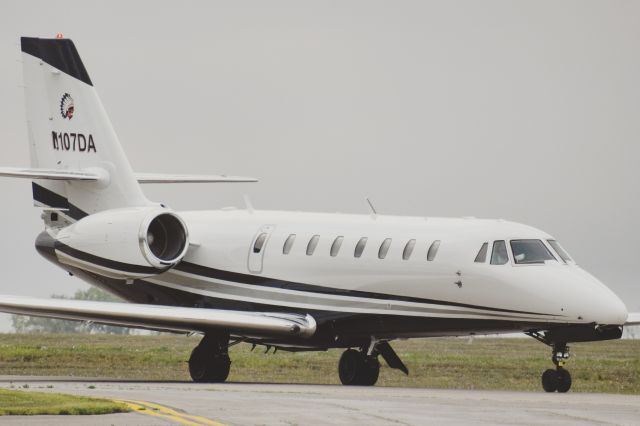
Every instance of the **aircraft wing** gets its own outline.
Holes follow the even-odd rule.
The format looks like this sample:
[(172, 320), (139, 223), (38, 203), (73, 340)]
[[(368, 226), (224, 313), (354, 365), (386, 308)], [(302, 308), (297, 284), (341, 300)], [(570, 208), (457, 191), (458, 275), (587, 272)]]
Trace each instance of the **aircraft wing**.
[(310, 337), (315, 333), (316, 323), (313, 316), (289, 313), (249, 312), (201, 308), (178, 307), (157, 305), (87, 301), (62, 299), (48, 299), (0, 295), (0, 312), (63, 319), (88, 321), (105, 324), (165, 331), (185, 332), (204, 331), (215, 329), (224, 330), (235, 336), (252, 337), (284, 337), (289, 336)]
[(624, 325), (629, 326), (640, 325), (640, 312), (636, 312), (638, 313), (629, 313), (628, 316), (627, 320)]

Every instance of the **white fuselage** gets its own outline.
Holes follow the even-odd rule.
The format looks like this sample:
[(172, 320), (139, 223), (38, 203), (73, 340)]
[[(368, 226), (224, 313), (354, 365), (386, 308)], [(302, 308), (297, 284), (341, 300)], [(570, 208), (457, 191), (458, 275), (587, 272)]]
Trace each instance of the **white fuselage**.
[[(501, 220), (457, 219), (237, 210), (186, 212), (179, 213), (189, 228), (191, 246), (185, 258), (176, 268), (146, 280), (153, 284), (212, 298), (304, 311), (318, 311), (426, 318), (509, 321), (512, 331), (526, 329), (529, 323), (580, 324), (623, 324), (627, 315), (625, 306), (606, 286), (572, 262), (564, 262), (548, 243), (551, 236), (532, 227)], [(542, 241), (556, 260), (533, 264), (516, 264), (509, 243), (513, 239), (534, 239)], [(491, 246), (496, 240), (506, 240), (509, 261), (502, 265), (491, 264)], [(427, 260), (428, 249), (436, 239), (441, 242), (433, 260)], [(474, 261), (484, 242), (488, 244), (488, 252), (483, 262)], [(355, 256), (356, 246), (363, 236), (368, 239), (360, 257)], [(379, 250), (386, 238), (391, 240), (386, 256), (381, 260)], [(331, 247), (337, 237), (343, 237), (339, 251), (332, 256)], [(262, 248), (256, 254), (254, 247), (260, 234), (266, 234)], [(413, 251), (407, 259), (404, 250), (409, 240), (415, 240)], [(306, 254), (314, 235), (319, 236), (313, 254)], [(285, 242), (293, 234), (295, 238), (288, 254), (284, 253)]]

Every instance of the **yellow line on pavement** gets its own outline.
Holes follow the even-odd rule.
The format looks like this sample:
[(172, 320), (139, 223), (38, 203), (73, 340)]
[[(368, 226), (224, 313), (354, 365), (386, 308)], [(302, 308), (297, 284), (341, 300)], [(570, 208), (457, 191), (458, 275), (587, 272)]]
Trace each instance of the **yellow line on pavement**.
[(192, 415), (187, 414), (178, 412), (170, 408), (153, 403), (142, 401), (130, 400), (132, 402), (148, 406), (149, 407), (154, 408), (163, 412), (170, 415), (185, 417), (191, 419), (201, 422), (207, 425), (216, 426), (226, 426), (223, 424), (215, 421), (204, 417)]
[(125, 401), (115, 401), (120, 402), (126, 405), (134, 411), (141, 414), (149, 415), (172, 421), (190, 426), (202, 426), (202, 424), (189, 421), (185, 419), (179, 417), (157, 412), (154, 410), (147, 409), (146, 407), (136, 404)]
[(138, 413), (150, 415), (163, 418), (189, 426), (226, 426), (223, 424), (200, 416), (196, 416), (178, 412), (170, 408), (157, 404), (144, 401), (130, 400), (119, 400), (117, 401), (125, 404)]

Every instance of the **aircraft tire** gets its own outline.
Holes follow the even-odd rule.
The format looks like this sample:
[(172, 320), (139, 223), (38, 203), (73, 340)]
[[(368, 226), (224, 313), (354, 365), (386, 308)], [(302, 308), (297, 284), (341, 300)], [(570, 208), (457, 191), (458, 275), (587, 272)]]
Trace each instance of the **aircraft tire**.
[(206, 350), (205, 348), (198, 346), (192, 352), (189, 362), (189, 370), (192, 380), (199, 383), (211, 383), (224, 382), (229, 375), (231, 362), (227, 354), (216, 354)]
[(364, 372), (361, 385), (366, 386), (371, 386), (375, 385), (378, 379), (379, 375), (380, 368), (380, 364), (377, 357), (368, 357), (368, 359), (365, 359), (364, 366)]
[(542, 386), (545, 392), (555, 392), (558, 388), (559, 381), (557, 371), (552, 369), (546, 369), (542, 375)]
[(339, 377), (343, 385), (362, 386), (371, 386), (375, 384), (378, 378), (380, 365), (376, 357), (371, 357), (367, 358), (363, 353), (352, 349), (347, 349), (342, 355), (339, 362)]
[(568, 392), (571, 387), (572, 383), (572, 379), (569, 371), (562, 368), (560, 368), (556, 371), (557, 381), (557, 391), (560, 393), (564, 393)]

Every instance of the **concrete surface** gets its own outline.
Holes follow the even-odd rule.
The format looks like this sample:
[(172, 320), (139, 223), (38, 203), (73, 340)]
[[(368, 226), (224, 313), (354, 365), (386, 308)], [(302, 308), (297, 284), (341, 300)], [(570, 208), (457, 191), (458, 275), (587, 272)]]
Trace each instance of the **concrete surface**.
[(619, 425), (640, 425), (640, 395), (585, 394), (575, 393), (559, 394), (495, 391), (416, 389), (379, 387), (363, 388), (322, 385), (252, 384), (243, 383), (209, 384), (196, 384), (188, 382), (128, 382), (124, 381), (58, 378), (33, 378), (0, 376), (0, 387), (37, 391), (57, 392), (135, 401), (158, 407), (130, 413), (87, 417), (73, 416), (0, 417), (0, 424), (43, 425), (165, 425), (169, 424), (212, 425), (314, 425), (325, 424), (348, 425), (358, 424), (377, 425), (397, 424), (402, 425), (467, 425), (471, 424), (546, 425), (573, 425), (596, 424)]

